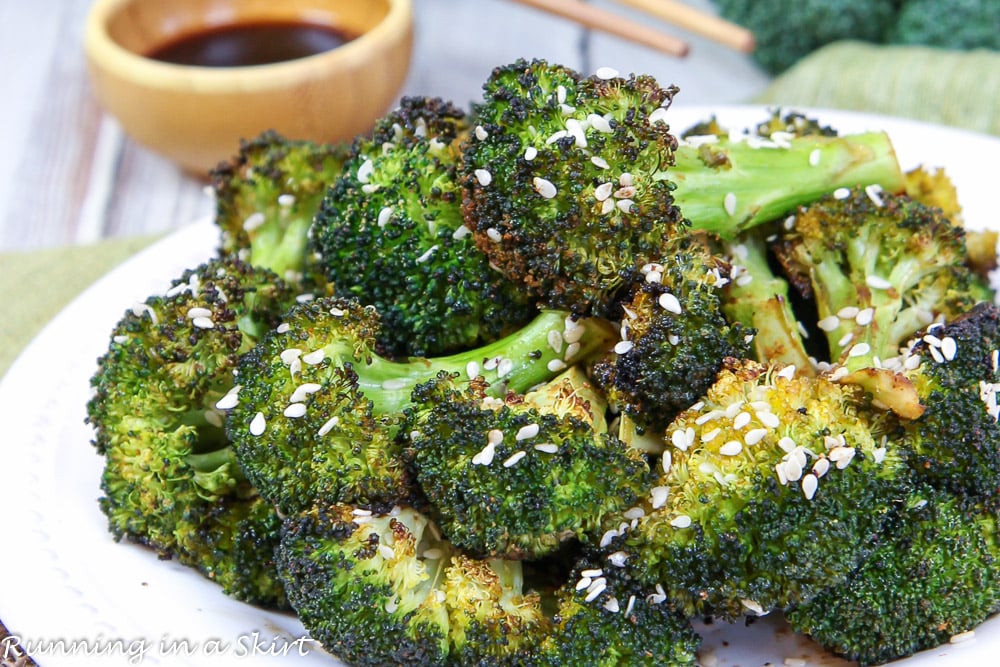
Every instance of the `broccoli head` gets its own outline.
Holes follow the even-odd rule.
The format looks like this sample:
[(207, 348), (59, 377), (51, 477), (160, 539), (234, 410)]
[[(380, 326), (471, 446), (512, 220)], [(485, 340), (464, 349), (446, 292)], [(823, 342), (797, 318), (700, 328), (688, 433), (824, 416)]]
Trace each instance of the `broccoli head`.
[[(608, 301), (637, 268), (665, 257), (666, 244), (692, 227), (727, 236), (775, 217), (840, 185), (880, 183), (887, 189), (901, 188), (902, 176), (889, 140), (883, 132), (832, 138), (818, 134), (739, 138), (711, 136), (681, 145), (669, 129), (669, 107), (678, 89), (661, 86), (649, 75), (623, 77), (604, 71), (589, 77), (540, 61), (521, 61), (496, 69), (484, 87), (484, 99), (473, 108), (472, 123), (477, 130), (465, 149), (466, 218), (480, 247), (509, 279), (519, 281), (547, 306), (601, 314)], [(811, 159), (814, 169), (802, 169)]]
[(397, 507), (384, 514), (349, 505), (322, 506), (285, 520), (277, 562), (291, 602), (311, 637), (320, 642), (327, 651), (353, 665), (426, 665), (515, 664), (512, 658), (543, 636), (550, 623), (542, 612), (539, 594), (523, 589), (522, 565), (517, 561), (471, 560), (442, 539), (428, 517), (409, 507)]
[(920, 411), (914, 392), (906, 388), (905, 378), (882, 367), (882, 360), (897, 356), (912, 335), (939, 319), (953, 319), (980, 301), (979, 278), (967, 267), (964, 230), (943, 216), (940, 209), (929, 207), (903, 195), (895, 195), (870, 187), (839, 190), (795, 213), (794, 228), (781, 241), (779, 253), (795, 285), (815, 302), (819, 328), (825, 333), (831, 362), (842, 367), (843, 381), (859, 383), (871, 392), (877, 400), (907, 418), (914, 418)]
[(716, 4), (721, 16), (750, 30), (755, 38), (754, 60), (771, 74), (780, 73), (819, 47), (835, 41), (852, 39), (879, 42), (885, 32), (896, 19), (897, 0), (780, 0), (763, 3), (750, 0), (718, 0)]
[(809, 602), (785, 613), (793, 629), (806, 634), (830, 651), (866, 666), (881, 664), (947, 643), (950, 639), (973, 629), (996, 611), (1000, 598), (1000, 529), (996, 512), (969, 505), (960, 497), (925, 487), (911, 494), (905, 508), (892, 518), (876, 549), (846, 583), (829, 588)]
[(595, 364), (594, 380), (607, 394), (610, 402), (630, 418), (642, 429), (665, 430), (675, 416), (699, 399), (714, 381), (726, 358), (747, 356), (754, 330), (730, 324), (722, 310), (721, 288), (729, 281), (729, 266), (694, 238), (685, 238), (674, 244), (661, 261), (643, 266), (638, 277), (625, 294), (621, 308), (621, 339), (609, 355)]
[(902, 421), (903, 443), (911, 452), (910, 459), (914, 471), (923, 479), (937, 487), (949, 489), (993, 506), (1000, 506), (1000, 410), (997, 393), (1000, 388), (997, 351), (1000, 347), (1000, 312), (993, 303), (981, 302), (963, 315), (942, 326), (933, 326), (919, 336), (910, 348), (900, 356), (887, 361), (888, 366), (905, 374), (915, 388), (923, 411), (917, 419)]
[(940, 11), (941, 6), (931, 0), (902, 0), (897, 16), (884, 37), (889, 43), (927, 46), (958, 50), (985, 49), (1000, 50), (1000, 38), (995, 27), (1000, 24), (1000, 6), (995, 2), (980, 0), (951, 0), (945, 12)]
[[(276, 540), (273, 512), (246, 479), (224, 434), (221, 402), (225, 403), (239, 358), (279, 321), (281, 315), (294, 301), (295, 292), (269, 270), (254, 268), (233, 257), (212, 260), (175, 279), (164, 295), (152, 296), (128, 310), (112, 331), (110, 343), (90, 381), (94, 392), (87, 405), (87, 419), (94, 429), (94, 445), (105, 460), (100, 504), (114, 536), (149, 545), (163, 555), (194, 566), (223, 585), (226, 591), (247, 600), (270, 604), (284, 600), (269, 555)], [(251, 554), (244, 550), (250, 542), (259, 546)]]
[(286, 279), (313, 290), (321, 278), (308, 245), (309, 230), (320, 203), (328, 187), (340, 173), (347, 154), (347, 146), (289, 139), (273, 131), (267, 131), (251, 140), (242, 141), (237, 156), (220, 164), (210, 173), (212, 189), (216, 199), (215, 223), (220, 229), (220, 254), (235, 254), (252, 265), (269, 269)]
[(649, 587), (659, 583), (687, 615), (710, 613), (729, 618), (764, 613), (812, 598), (826, 587), (844, 580), (870, 550), (872, 541), (908, 479), (908, 472), (897, 450), (885, 436), (895, 424), (891, 414), (872, 409), (860, 387), (835, 383), (824, 376), (795, 375), (792, 367), (733, 361), (724, 368), (704, 398), (679, 415), (668, 430), (668, 448), (662, 456), (662, 473), (639, 508), (641, 517), (601, 539), (611, 550), (622, 551), (635, 578)]
[(477, 249), (462, 214), (462, 187), (458, 176), (462, 160), (461, 146), (469, 131), (467, 115), (455, 106), (437, 98), (406, 97), (397, 109), (380, 119), (372, 135), (356, 139), (343, 173), (322, 202), (311, 236), (325, 274), (338, 295), (356, 298), (377, 307), (385, 324), (378, 337), (379, 351), (388, 356), (445, 354), (491, 342), (528, 321), (537, 312), (523, 291), (491, 267), (486, 256)]
[(451, 542), (473, 556), (536, 559), (556, 552), (567, 540), (599, 537), (605, 522), (631, 506), (644, 491), (649, 480), (649, 468), (644, 456), (607, 432), (604, 419), (605, 399), (592, 388), (581, 370), (575, 366), (552, 381), (525, 394), (509, 393), (501, 399), (488, 397), (481, 382), (459, 387), (446, 375), (416, 389), (410, 437), (416, 477), (432, 508), (433, 515)]
[[(593, 318), (576, 321), (563, 312), (545, 311), (519, 331), (486, 346), (445, 357), (390, 360), (375, 353), (381, 323), (376, 309), (346, 298), (322, 297), (293, 307), (278, 326), (240, 360), (236, 387), (228, 402), (227, 432), (249, 480), (283, 513), (291, 515), (321, 501), (329, 504), (343, 502), (374, 506), (411, 501), (411, 481), (401, 457), (400, 425), (414, 387), (443, 371), (470, 380), (482, 378), (492, 395), (501, 396), (507, 391), (521, 391), (555, 376), (560, 370), (604, 348), (613, 334), (609, 324)], [(574, 339), (578, 345), (553, 347), (552, 340)]]

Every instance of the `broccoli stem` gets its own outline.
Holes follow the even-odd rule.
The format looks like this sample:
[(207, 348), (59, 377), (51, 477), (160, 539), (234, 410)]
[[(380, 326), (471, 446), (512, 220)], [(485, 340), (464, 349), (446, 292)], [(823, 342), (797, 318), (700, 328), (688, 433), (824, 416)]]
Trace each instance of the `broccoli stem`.
[(708, 231), (728, 239), (760, 223), (776, 219), (789, 213), (797, 206), (807, 203), (838, 188), (879, 184), (887, 193), (904, 190), (905, 180), (890, 139), (885, 132), (869, 132), (851, 135), (833, 136), (808, 135), (789, 138), (776, 145), (722, 139), (716, 143), (679, 146), (675, 154), (675, 164), (659, 173), (660, 177), (675, 182), (674, 200), (694, 228)]
[(358, 376), (359, 389), (371, 400), (375, 411), (384, 414), (396, 413), (408, 405), (413, 388), (443, 372), (470, 378), (480, 374), (489, 384), (487, 395), (501, 397), (509, 391), (524, 393), (531, 388), (552, 378), (567, 367), (605, 350), (617, 340), (617, 333), (608, 321), (598, 318), (585, 318), (573, 320), (566, 311), (546, 310), (518, 331), (487, 345), (475, 349), (437, 358), (413, 358), (403, 361), (395, 361), (375, 356), (365, 365), (356, 365), (352, 368)]
[(774, 274), (768, 262), (766, 245), (762, 239), (754, 235), (749, 235), (727, 246), (727, 254), (731, 256), (734, 276), (732, 281), (726, 285), (724, 293), (723, 312), (731, 321), (739, 322), (756, 330), (753, 342), (753, 350), (757, 360), (793, 365), (802, 372), (810, 373), (814, 367), (806, 349), (796, 316), (792, 311), (789, 299), (789, 286), (786, 280)]

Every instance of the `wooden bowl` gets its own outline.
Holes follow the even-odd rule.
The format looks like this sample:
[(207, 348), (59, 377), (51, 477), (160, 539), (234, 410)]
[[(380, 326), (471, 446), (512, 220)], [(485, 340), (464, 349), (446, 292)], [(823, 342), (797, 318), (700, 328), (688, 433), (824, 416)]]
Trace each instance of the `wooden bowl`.
[[(95, 0), (85, 26), (84, 45), (92, 87), (99, 102), (135, 141), (170, 159), (188, 171), (202, 175), (237, 152), (241, 139), (249, 139), (270, 128), (290, 138), (329, 142), (348, 141), (371, 128), (375, 120), (394, 105), (409, 68), (413, 34), (411, 0)], [(227, 67), (178, 65), (151, 58), (152, 53), (186, 36), (233, 25), (301, 23), (327, 25), (356, 38), (325, 52), (270, 64)]]

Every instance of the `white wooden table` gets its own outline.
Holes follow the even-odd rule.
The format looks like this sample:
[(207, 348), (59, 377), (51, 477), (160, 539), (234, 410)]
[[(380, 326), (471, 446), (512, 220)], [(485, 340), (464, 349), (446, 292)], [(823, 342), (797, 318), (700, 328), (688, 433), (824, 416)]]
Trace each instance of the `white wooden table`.
[[(0, 11), (0, 123), (4, 133), (0, 155), (0, 252), (93, 242), (108, 237), (162, 232), (210, 214), (213, 203), (200, 183), (126, 137), (116, 122), (100, 110), (89, 87), (81, 45), (83, 26), (89, 3), (84, 0), (1, 0)], [(680, 87), (677, 105), (745, 102), (768, 85), (768, 78), (744, 55), (664, 25), (693, 44), (690, 57), (680, 60), (598, 33), (589, 33), (561, 19), (502, 0), (416, 0), (416, 36), (411, 73), (401, 94), (442, 96), (464, 106), (478, 98), (482, 84), (493, 67), (523, 57), (541, 57), (589, 72), (604, 64), (625, 72), (648, 73)], [(642, 17), (602, 0), (593, 3), (637, 19)], [(712, 7), (708, 0), (688, 0), (701, 8)]]

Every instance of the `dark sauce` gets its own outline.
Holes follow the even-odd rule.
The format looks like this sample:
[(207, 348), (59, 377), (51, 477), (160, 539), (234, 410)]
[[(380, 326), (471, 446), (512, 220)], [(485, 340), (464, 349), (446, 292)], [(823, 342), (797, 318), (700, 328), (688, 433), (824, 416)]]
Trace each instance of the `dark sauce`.
[(162, 46), (148, 54), (149, 58), (173, 64), (223, 68), (270, 64), (297, 59), (329, 51), (350, 41), (353, 37), (332, 26), (319, 24), (292, 22), (269, 22), (225, 25), (186, 35)]

